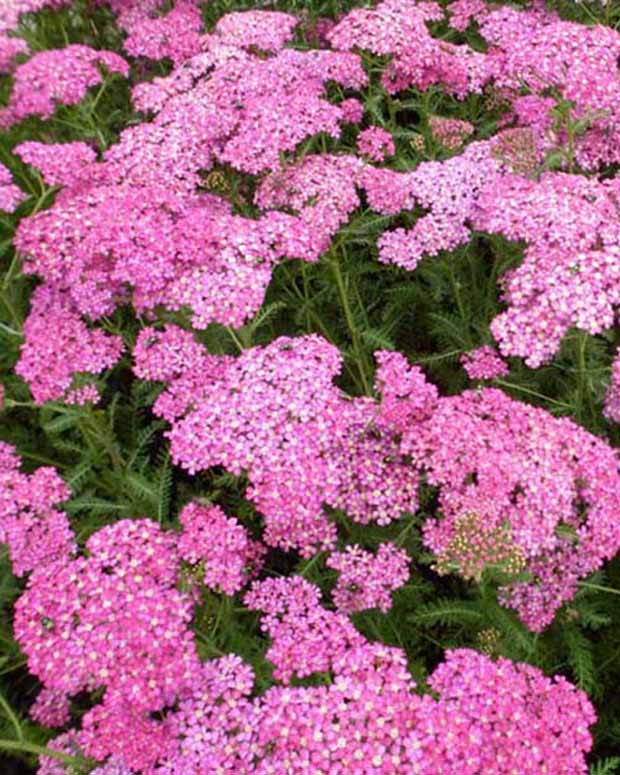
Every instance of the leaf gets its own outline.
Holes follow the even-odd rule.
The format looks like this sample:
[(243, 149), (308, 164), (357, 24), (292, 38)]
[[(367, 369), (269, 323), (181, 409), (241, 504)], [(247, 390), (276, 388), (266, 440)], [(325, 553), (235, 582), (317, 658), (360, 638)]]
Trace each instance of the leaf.
[(420, 606), (417, 612), (408, 616), (409, 621), (424, 625), (441, 624), (451, 625), (458, 624), (477, 624), (485, 620), (478, 604), (464, 601), (459, 601), (443, 598), (436, 602)]
[(589, 767), (589, 775), (609, 775), (617, 771), (620, 767), (620, 757), (612, 757), (601, 760)]
[(595, 679), (592, 644), (577, 627), (571, 627), (564, 630), (563, 636), (567, 647), (568, 655), (568, 659), (578, 686), (587, 693), (591, 693), (595, 687), (596, 682)]

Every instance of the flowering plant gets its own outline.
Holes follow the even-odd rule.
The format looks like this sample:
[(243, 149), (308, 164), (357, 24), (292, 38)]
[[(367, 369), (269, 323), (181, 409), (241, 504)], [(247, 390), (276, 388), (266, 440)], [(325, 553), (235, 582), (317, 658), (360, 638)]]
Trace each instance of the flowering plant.
[(620, 14), (613, 3), (575, 3), (568, 0), (360, 0), (256, 3), (236, 0), (0, 0), (0, 771), (44, 775), (490, 775), (604, 775), (620, 768), (617, 630), (620, 625), (620, 350), (616, 319), (620, 305)]

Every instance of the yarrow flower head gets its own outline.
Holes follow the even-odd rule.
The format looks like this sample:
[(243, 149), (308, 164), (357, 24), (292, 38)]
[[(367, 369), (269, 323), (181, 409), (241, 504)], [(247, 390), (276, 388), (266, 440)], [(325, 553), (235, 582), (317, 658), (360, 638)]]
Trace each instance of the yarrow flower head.
[(347, 614), (372, 608), (378, 608), (384, 613), (392, 607), (391, 593), (405, 584), (409, 578), (409, 565), (410, 559), (406, 551), (390, 543), (379, 544), (377, 553), (373, 554), (356, 545), (349, 546), (342, 552), (333, 552), (326, 561), (326, 566), (338, 572), (338, 582), (332, 594), (337, 609)]
[(429, 678), (429, 685), (438, 695), (438, 700), (433, 702), (426, 698), (420, 713), (421, 720), (412, 732), (407, 743), (407, 750), (415, 765), (414, 772), (442, 775), (453, 775), (456, 767), (468, 775), (484, 772), (510, 773), (517, 770), (525, 775), (538, 775), (544, 771), (567, 775), (587, 772), (584, 754), (590, 750), (593, 741), (587, 727), (596, 717), (585, 693), (577, 690), (562, 677), (548, 678), (535, 667), (501, 658), (496, 662), (467, 648), (446, 652), (446, 658)]
[[(463, 567), (467, 575), (477, 575), (476, 556), (497, 550), (505, 563), (523, 557), (530, 580), (515, 582), (504, 589), (503, 601), (516, 609), (527, 626), (538, 631), (548, 625), (559, 607), (574, 596), (578, 579), (600, 567), (604, 560), (616, 554), (620, 536), (615, 514), (620, 473), (615, 452), (606, 442), (586, 432), (567, 418), (554, 418), (543, 410), (514, 401), (499, 390), (489, 388), (440, 399), (433, 414), (404, 433), (400, 448), (411, 456), (413, 465), (422, 467), (430, 484), (440, 487), (439, 503), (440, 517), (426, 520), (423, 528), (425, 544), (440, 558)], [(467, 514), (475, 515), (483, 529), (471, 525)]]
[(8, 127), (30, 116), (39, 116), (44, 119), (51, 118), (58, 104), (72, 105), (81, 101), (90, 87), (101, 83), (103, 79), (102, 68), (111, 73), (117, 73), (125, 77), (129, 76), (129, 67), (126, 61), (116, 53), (107, 51), (98, 51), (82, 44), (72, 44), (63, 49), (51, 50), (36, 53), (30, 60), (16, 68), (13, 76), (14, 82), (8, 106), (0, 111), (0, 126)]
[[(100, 329), (92, 329), (87, 327), (65, 294), (51, 292), (47, 286), (40, 286), (32, 297), (31, 312), (23, 328), (25, 340), (15, 370), (28, 384), (36, 403), (41, 404), (47, 401), (66, 398), (71, 403), (81, 403), (94, 400), (99, 395), (91, 390), (77, 392), (72, 388), (73, 376), (76, 372), (98, 373), (114, 365), (120, 358), (123, 348), (121, 337), (108, 335)], [(53, 340), (49, 337), (50, 327), (55, 331)]]
[(382, 162), (386, 157), (394, 155), (395, 151), (395, 145), (391, 134), (380, 127), (374, 126), (361, 131), (357, 139), (357, 147), (360, 154), (375, 162)]
[(28, 196), (18, 186), (14, 184), (12, 175), (9, 169), (0, 162), (0, 210), (9, 213), (14, 212), (17, 207)]
[(58, 505), (70, 497), (69, 489), (53, 468), (45, 467), (39, 468), (32, 474), (20, 473), (20, 459), (10, 445), (0, 443), (0, 543), (7, 543), (14, 574), (21, 576), (39, 567), (44, 567), (53, 561), (71, 557), (75, 549), (74, 537), (66, 515), (57, 509)]
[(464, 354), (461, 356), (460, 360), (469, 378), (473, 380), (490, 380), (508, 375), (509, 369), (505, 361), (501, 358), (493, 347), (486, 345)]
[(260, 542), (251, 540), (245, 528), (234, 518), (228, 518), (219, 506), (203, 506), (197, 503), (189, 503), (181, 512), (179, 517), (183, 530), (177, 546), (180, 557), (192, 565), (201, 564), (203, 584), (214, 590), (231, 596), (237, 592), (260, 571), (261, 561), (266, 549)]

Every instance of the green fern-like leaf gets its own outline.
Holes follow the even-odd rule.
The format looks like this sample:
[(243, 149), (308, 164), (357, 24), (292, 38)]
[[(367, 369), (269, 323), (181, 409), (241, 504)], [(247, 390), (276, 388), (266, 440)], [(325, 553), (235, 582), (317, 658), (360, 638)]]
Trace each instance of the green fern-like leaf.
[(484, 621), (484, 616), (478, 604), (474, 603), (443, 598), (435, 602), (420, 606), (416, 612), (409, 615), (408, 619), (414, 623), (427, 625), (440, 624), (451, 625), (478, 624)]
[(589, 775), (610, 775), (613, 773), (617, 772), (620, 767), (620, 757), (613, 757), (598, 761), (589, 767)]
[(159, 470), (158, 485), (158, 499), (157, 516), (160, 524), (169, 518), (172, 496), (173, 472), (169, 456), (167, 455)]
[(593, 691), (596, 684), (592, 645), (588, 638), (576, 627), (569, 627), (564, 630), (563, 635), (567, 650), (567, 656), (577, 684), (581, 689), (589, 693)]

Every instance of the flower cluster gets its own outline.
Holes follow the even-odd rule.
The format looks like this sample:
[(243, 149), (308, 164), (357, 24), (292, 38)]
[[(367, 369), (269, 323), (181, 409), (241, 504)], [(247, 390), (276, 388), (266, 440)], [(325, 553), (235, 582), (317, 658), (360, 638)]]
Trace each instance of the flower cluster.
[(473, 380), (490, 380), (505, 376), (509, 373), (509, 369), (505, 361), (501, 358), (493, 347), (486, 345), (469, 352), (462, 355), (460, 360), (469, 378)]
[(13, 183), (13, 179), (10, 170), (0, 162), (0, 211), (12, 213), (17, 207), (27, 196), (18, 186)]
[(53, 468), (40, 468), (32, 474), (20, 473), (20, 460), (12, 447), (2, 442), (0, 448), (0, 543), (7, 543), (14, 574), (21, 576), (47, 563), (71, 556), (74, 550), (74, 538), (65, 514), (55, 507), (70, 497), (68, 488)]
[(231, 595), (238, 591), (260, 570), (262, 557), (266, 548), (259, 542), (250, 540), (244, 527), (234, 518), (228, 518), (219, 506), (206, 507), (196, 503), (190, 503), (178, 514), (183, 530), (178, 542), (177, 549), (181, 558), (193, 565), (200, 563), (202, 567), (202, 580), (204, 585), (216, 591)]
[(35, 54), (26, 62), (18, 66), (13, 74), (13, 88), (8, 106), (0, 110), (0, 127), (7, 127), (20, 122), (28, 116), (39, 116), (44, 119), (50, 118), (59, 104), (72, 105), (81, 101), (90, 87), (102, 83), (103, 77), (103, 69), (109, 73), (118, 73), (125, 77), (129, 76), (129, 67), (126, 61), (116, 53), (107, 51), (97, 51), (87, 46), (79, 44), (72, 44), (63, 49), (43, 51)]
[(334, 602), (339, 611), (350, 613), (376, 607), (385, 612), (392, 607), (391, 593), (406, 583), (409, 577), (409, 558), (405, 550), (397, 548), (394, 544), (384, 543), (379, 546), (375, 556), (357, 545), (348, 545), (344, 552), (332, 552), (326, 563), (328, 567), (338, 572), (338, 581), (333, 593)]
[[(33, 295), (30, 314), (23, 329), (25, 339), (15, 371), (28, 383), (36, 404), (72, 396), (72, 403), (82, 403), (77, 394), (71, 392), (74, 376), (78, 372), (96, 374), (114, 365), (122, 355), (123, 345), (121, 337), (109, 335), (99, 328), (88, 328), (66, 294), (51, 291), (48, 286), (40, 286)], [(49, 339), (50, 326), (54, 331), (54, 339)]]
[[(188, 364), (184, 374), (179, 375), (157, 401), (154, 411), (174, 421), (169, 435), (173, 460), (191, 473), (221, 465), (235, 475), (247, 473), (250, 484), (246, 495), (266, 518), (264, 539), (268, 545), (298, 549), (307, 556), (318, 548), (333, 548), (336, 528), (328, 519), (323, 505), (344, 510), (357, 522), (385, 524), (417, 508), (418, 473), (399, 454), (395, 431), (375, 426), (374, 420), (380, 413), (377, 403), (363, 399), (351, 401), (331, 382), (340, 369), (341, 357), (336, 348), (314, 335), (296, 339), (278, 338), (267, 347), (248, 350), (235, 360), (221, 359), (203, 371), (201, 358)], [(412, 382), (423, 389), (425, 380), (416, 374)], [(191, 394), (192, 387), (200, 385), (199, 390)], [(159, 348), (155, 347), (155, 356), (159, 361)], [(185, 394), (189, 402), (178, 401)]]
[(459, 98), (464, 98), (468, 93), (480, 91), (485, 79), (485, 56), (464, 45), (458, 46), (431, 36), (426, 23), (443, 19), (444, 13), (436, 2), (417, 3), (413, 0), (385, 0), (372, 9), (357, 8), (348, 13), (327, 35), (333, 47), (340, 50), (367, 49), (376, 55), (391, 55), (391, 60), (383, 72), (382, 84), (389, 93), (393, 94), (411, 87), (424, 90), (433, 85), (439, 85)]
[[(616, 554), (620, 539), (617, 521), (619, 471), (616, 454), (604, 441), (590, 434), (566, 418), (554, 418), (545, 411), (514, 401), (499, 390), (489, 388), (442, 399), (429, 419), (412, 427), (403, 437), (401, 446), (425, 472), (429, 483), (440, 487), (439, 505), (443, 516), (425, 521), (424, 543), (439, 557), (465, 556), (468, 569), (486, 543), (500, 544), (500, 556), (513, 553), (525, 558), (529, 580), (515, 582), (505, 590), (504, 598), (531, 629), (540, 630), (549, 624), (558, 608), (574, 595), (578, 579), (600, 567), (604, 560)], [(462, 529), (462, 520), (465, 514), (475, 514), (485, 530)], [(477, 575), (478, 571), (468, 570), (467, 575)]]
[(202, 19), (198, 5), (194, 0), (177, 0), (171, 10), (162, 15), (150, 15), (147, 2), (143, 9), (138, 2), (134, 8), (119, 15), (119, 26), (123, 27), (128, 34), (124, 44), (124, 50), (133, 57), (145, 57), (152, 60), (171, 59), (174, 65), (180, 65), (188, 59), (199, 53), (202, 47), (201, 33), (202, 27)]
[(485, 772), (509, 773), (518, 771), (524, 775), (537, 775), (542, 772), (569, 775), (588, 772), (582, 754), (591, 747), (591, 737), (586, 726), (594, 720), (592, 708), (582, 693), (578, 692), (561, 676), (551, 680), (531, 666), (502, 659), (495, 662), (466, 648), (447, 652), (445, 661), (440, 664), (429, 679), (429, 684), (439, 697), (436, 703), (424, 703), (421, 722), (413, 732), (408, 742), (408, 749), (414, 762), (419, 762), (417, 772), (450, 775), (457, 770), (469, 775)]
[(380, 127), (374, 126), (364, 130), (358, 135), (357, 142), (357, 147), (360, 154), (375, 162), (382, 162), (386, 157), (391, 156), (395, 153), (395, 146), (391, 134)]
[(618, 224), (618, 180), (603, 181), (562, 173), (547, 173), (536, 181), (514, 174), (499, 176), (489, 183), (478, 200), (474, 221), (477, 228), (516, 241), (525, 241), (527, 245), (523, 262), (503, 278), (505, 302), (510, 306), (491, 323), (491, 329), (503, 354), (523, 357), (529, 366), (536, 367), (548, 360), (556, 353), (566, 332), (574, 326), (594, 334), (611, 327), (620, 301), (620, 282), (617, 266), (620, 249), (620, 228)]

